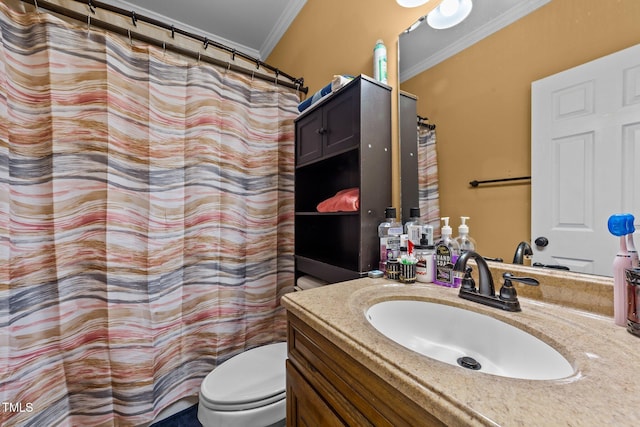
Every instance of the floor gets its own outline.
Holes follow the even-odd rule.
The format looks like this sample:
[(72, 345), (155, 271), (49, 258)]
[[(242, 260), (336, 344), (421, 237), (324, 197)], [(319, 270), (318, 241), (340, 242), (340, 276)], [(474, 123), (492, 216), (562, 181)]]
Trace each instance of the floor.
[(175, 414), (163, 420), (153, 424), (149, 427), (202, 427), (201, 423), (197, 420), (197, 414), (198, 406), (194, 405)]

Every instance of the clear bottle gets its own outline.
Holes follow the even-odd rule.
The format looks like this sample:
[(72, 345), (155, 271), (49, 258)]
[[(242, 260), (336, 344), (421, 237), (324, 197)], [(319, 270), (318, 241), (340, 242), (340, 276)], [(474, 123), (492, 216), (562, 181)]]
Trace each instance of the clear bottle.
[(450, 287), (457, 287), (460, 283), (456, 278), (453, 269), (459, 255), (459, 247), (452, 235), (452, 230), (449, 224), (449, 217), (440, 218), (444, 223), (441, 229), (442, 238), (435, 247), (435, 274), (433, 282), (440, 285)]
[(465, 221), (471, 218), (463, 216), (459, 218), (461, 218), (461, 223), (458, 229), (458, 237), (455, 239), (460, 251), (459, 254), (463, 253), (470, 250), (475, 252), (477, 247), (475, 240), (469, 235), (469, 228)]
[(424, 224), (422, 228), (422, 238), (426, 240), (428, 245), (434, 245), (434, 227), (430, 224)]
[(399, 255), (400, 247), (400, 239), (403, 229), (402, 224), (396, 220), (396, 209), (393, 207), (387, 207), (385, 210), (385, 219), (378, 227), (378, 235), (380, 239), (380, 270), (386, 271), (386, 260), (396, 260)]
[(409, 240), (415, 245), (420, 245), (420, 241), (422, 237), (423, 231), (423, 225), (420, 216), (420, 209), (415, 207), (410, 208), (410, 217), (408, 221), (404, 224), (404, 233), (408, 235)]

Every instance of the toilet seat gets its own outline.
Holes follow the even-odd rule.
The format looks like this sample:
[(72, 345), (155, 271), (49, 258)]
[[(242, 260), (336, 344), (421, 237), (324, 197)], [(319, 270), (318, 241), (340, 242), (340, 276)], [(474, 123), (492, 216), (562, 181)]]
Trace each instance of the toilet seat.
[(208, 409), (222, 411), (237, 411), (258, 408), (283, 400), (286, 396), (286, 378), (285, 363), (287, 352), (287, 345), (285, 341), (254, 348), (234, 356), (222, 363), (206, 376), (201, 385), (200, 394), (200, 403)]

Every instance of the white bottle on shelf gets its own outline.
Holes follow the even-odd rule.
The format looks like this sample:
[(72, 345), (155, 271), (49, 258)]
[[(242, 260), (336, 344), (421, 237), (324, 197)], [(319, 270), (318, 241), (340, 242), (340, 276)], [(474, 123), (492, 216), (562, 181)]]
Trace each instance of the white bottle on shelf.
[(387, 51), (383, 41), (380, 39), (376, 41), (374, 49), (374, 79), (383, 83), (387, 85)]

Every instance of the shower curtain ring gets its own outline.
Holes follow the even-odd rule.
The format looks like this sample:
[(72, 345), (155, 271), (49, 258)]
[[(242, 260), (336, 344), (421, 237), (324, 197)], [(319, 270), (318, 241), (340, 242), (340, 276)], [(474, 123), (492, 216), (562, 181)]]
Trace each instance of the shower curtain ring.
[(37, 0), (34, 0), (34, 4), (36, 11), (36, 13), (39, 13), (39, 9), (38, 5)]
[(130, 42), (130, 46), (134, 46), (133, 45), (132, 37), (130, 29), (127, 29), (128, 37)]
[(91, 29), (91, 16), (89, 15), (87, 15), (87, 31), (90, 31)]

